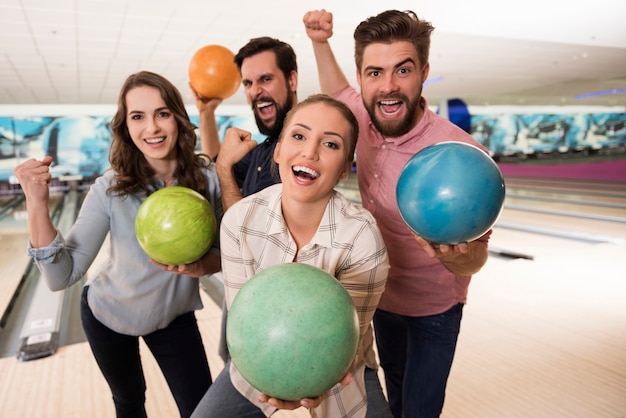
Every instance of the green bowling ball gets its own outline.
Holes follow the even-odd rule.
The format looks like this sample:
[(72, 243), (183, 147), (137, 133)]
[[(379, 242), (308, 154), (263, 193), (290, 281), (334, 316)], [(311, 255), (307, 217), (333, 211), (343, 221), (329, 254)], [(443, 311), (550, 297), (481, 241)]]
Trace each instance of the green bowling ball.
[(359, 321), (352, 299), (337, 279), (318, 268), (300, 263), (287, 263), (273, 266), (254, 275), (239, 291), (230, 308), (227, 321), (226, 339), (232, 361), (245, 379), (256, 389), (269, 396), (284, 400), (295, 400), (319, 396), (340, 381), (350, 369), (356, 354), (359, 340)]
[(158, 190), (146, 198), (139, 208), (135, 220), (135, 231), (138, 242), (146, 254), (151, 258), (163, 264), (170, 265), (177, 265), (188, 264), (201, 258), (210, 248), (217, 232), (217, 222), (212, 206), (201, 194), (189, 188), (180, 186), (172, 186)]

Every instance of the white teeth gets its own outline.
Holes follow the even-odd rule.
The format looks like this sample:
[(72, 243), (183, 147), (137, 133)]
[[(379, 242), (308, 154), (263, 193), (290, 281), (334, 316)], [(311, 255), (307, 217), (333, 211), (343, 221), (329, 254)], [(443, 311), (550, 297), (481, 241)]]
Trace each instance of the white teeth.
[(399, 103), (399, 101), (393, 100), (387, 100), (385, 101), (380, 101), (380, 104), (383, 105), (392, 105), (398, 103)]
[(165, 137), (160, 137), (156, 138), (146, 138), (145, 140), (147, 143), (152, 144), (163, 142), (165, 139)]
[(294, 166), (293, 169), (293, 171), (298, 171), (306, 173), (312, 177), (315, 178), (319, 177), (320, 173), (308, 167), (302, 166)]
[(273, 103), (270, 102), (262, 102), (264, 103), (259, 103), (257, 104), (257, 108), (261, 108), (269, 106)]

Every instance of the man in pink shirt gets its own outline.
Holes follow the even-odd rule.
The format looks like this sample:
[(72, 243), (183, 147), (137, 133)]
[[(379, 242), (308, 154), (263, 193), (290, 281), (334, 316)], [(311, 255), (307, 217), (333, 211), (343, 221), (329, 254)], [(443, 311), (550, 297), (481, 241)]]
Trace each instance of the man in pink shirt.
[(475, 241), (453, 245), (430, 243), (411, 232), (400, 216), (395, 197), (396, 184), (403, 167), (416, 152), (430, 145), (445, 141), (460, 141), (484, 148), (460, 128), (429, 110), (425, 99), (421, 96), (422, 86), (428, 76), (430, 36), (434, 28), (429, 22), (419, 20), (413, 12), (390, 10), (369, 18), (358, 25), (354, 33), (357, 79), (361, 93), (351, 87), (335, 58), (328, 41), (333, 32), (332, 14), (323, 10), (306, 12), (303, 20), (315, 54), (322, 91), (339, 99), (349, 106), (359, 121), (359, 138), (356, 152), (358, 181), (363, 204), (376, 218), (389, 253), (390, 270), (386, 289), (381, 298), (374, 320), (378, 351), (385, 376), (390, 407), (396, 418), (437, 417), (442, 412), (446, 385), (453, 359), (471, 275), (479, 271), (487, 260), (490, 231)]

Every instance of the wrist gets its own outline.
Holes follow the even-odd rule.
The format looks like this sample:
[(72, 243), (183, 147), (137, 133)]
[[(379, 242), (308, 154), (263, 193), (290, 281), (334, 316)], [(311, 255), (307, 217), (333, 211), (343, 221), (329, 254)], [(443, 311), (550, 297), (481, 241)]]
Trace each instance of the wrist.
[(215, 162), (216, 166), (216, 170), (219, 176), (229, 175), (232, 174), (233, 164), (230, 163), (223, 158), (222, 155), (218, 154)]

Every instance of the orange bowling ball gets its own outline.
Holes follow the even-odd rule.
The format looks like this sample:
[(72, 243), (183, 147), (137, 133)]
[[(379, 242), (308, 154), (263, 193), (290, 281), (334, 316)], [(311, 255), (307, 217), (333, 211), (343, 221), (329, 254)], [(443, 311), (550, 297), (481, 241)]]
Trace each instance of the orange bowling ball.
[(197, 50), (190, 61), (188, 74), (189, 74), (190, 83), (194, 90), (206, 98), (218, 98), (225, 99), (233, 95), (237, 90), (240, 84), (241, 80), (240, 74), (234, 61), (234, 54), (228, 48), (218, 45), (208, 45)]

